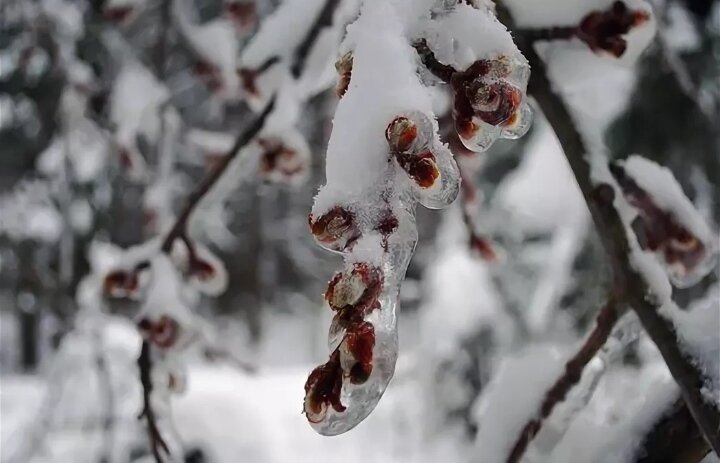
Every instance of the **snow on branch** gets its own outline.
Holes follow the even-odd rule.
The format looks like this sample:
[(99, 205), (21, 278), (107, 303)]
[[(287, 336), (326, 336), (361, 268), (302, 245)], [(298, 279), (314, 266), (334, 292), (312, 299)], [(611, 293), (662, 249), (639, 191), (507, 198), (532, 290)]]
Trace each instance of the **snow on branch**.
[[(620, 204), (610, 175), (594, 171), (589, 159), (590, 152), (577, 128), (566, 103), (555, 93), (546, 73), (545, 65), (527, 38), (518, 33), (516, 42), (532, 66), (533, 71), (529, 88), (557, 135), (587, 203), (603, 244), (609, 256), (620, 297), (632, 307), (650, 337), (658, 348), (674, 379), (680, 387), (681, 393), (695, 421), (709, 444), (720, 454), (720, 436), (716, 433), (720, 426), (720, 412), (717, 405), (707, 401), (702, 389), (706, 383), (705, 374), (688, 352), (684, 351), (678, 338), (677, 329), (670, 318), (663, 314), (665, 299), (670, 296), (664, 289), (661, 294), (654, 293), (656, 274), (645, 273), (643, 267), (637, 265), (638, 259), (633, 234), (629, 233), (616, 204)], [(516, 30), (512, 17), (503, 4), (498, 4), (498, 13), (505, 24)]]
[[(428, 43), (435, 44), (457, 68), (442, 74), (455, 90), (455, 125), (467, 148), (479, 151), (487, 149), (497, 138), (517, 138), (528, 130), (531, 114), (524, 95), (529, 69), (506, 30), (496, 19), (489, 6), (463, 3), (437, 6), (433, 1), (411, 2), (396, 0), (388, 2), (364, 1), (359, 18), (348, 27), (348, 34), (340, 49), (338, 95), (342, 97), (337, 107), (326, 159), (326, 185), (318, 192), (309, 221), (311, 230), (320, 246), (343, 255), (346, 266), (331, 279), (324, 298), (335, 315), (328, 335), (331, 352), (328, 362), (315, 369), (307, 379), (304, 411), (312, 427), (321, 434), (336, 435), (352, 429), (375, 408), (393, 375), (398, 353), (397, 325), (398, 293), (417, 240), (414, 214), (416, 202), (433, 209), (445, 207), (457, 198), (460, 181), (458, 169), (448, 147), (440, 141), (430, 86), (437, 84), (422, 66), (419, 70), (416, 49), (422, 56)], [(459, 53), (449, 53), (454, 43)]]

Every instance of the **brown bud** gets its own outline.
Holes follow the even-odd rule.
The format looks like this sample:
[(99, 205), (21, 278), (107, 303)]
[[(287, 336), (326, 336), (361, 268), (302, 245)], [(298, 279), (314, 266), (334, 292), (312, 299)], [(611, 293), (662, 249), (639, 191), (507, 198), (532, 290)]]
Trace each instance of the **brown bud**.
[(352, 52), (348, 52), (341, 57), (335, 64), (335, 66), (339, 76), (336, 88), (336, 93), (341, 99), (347, 91), (351, 80), (353, 64), (353, 57)]
[(340, 206), (336, 206), (328, 212), (317, 218), (311, 214), (309, 217), (309, 223), (311, 230), (317, 241), (327, 248), (338, 251), (341, 251), (352, 245), (360, 236), (360, 232), (356, 225), (354, 215), (346, 209)]
[(392, 152), (399, 153), (405, 153), (411, 148), (418, 136), (418, 128), (414, 121), (404, 116), (397, 117), (387, 126), (385, 135)]
[(325, 418), (329, 407), (340, 413), (345, 411), (346, 407), (341, 402), (340, 397), (342, 389), (343, 374), (340, 362), (340, 353), (336, 350), (331, 356), (328, 362), (314, 369), (309, 376), (305, 385), (305, 397), (303, 409), (309, 422), (314, 423), (319, 423)]

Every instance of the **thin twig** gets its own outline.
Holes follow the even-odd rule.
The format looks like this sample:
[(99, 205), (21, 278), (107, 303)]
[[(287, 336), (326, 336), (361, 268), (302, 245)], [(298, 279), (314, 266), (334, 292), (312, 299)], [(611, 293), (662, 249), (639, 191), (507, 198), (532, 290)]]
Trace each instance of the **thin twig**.
[(163, 242), (161, 249), (163, 253), (169, 253), (175, 240), (185, 236), (188, 222), (193, 212), (200, 201), (211, 189), (222, 176), (233, 160), (246, 145), (251, 142), (264, 126), (267, 118), (272, 111), (275, 105), (276, 96), (273, 96), (268, 103), (265, 108), (252, 124), (239, 134), (234, 143), (222, 159), (215, 166), (208, 176), (204, 178), (198, 186), (188, 197), (186, 203), (173, 226)]
[(296, 50), (291, 68), (292, 75), (296, 78), (300, 76), (305, 66), (311, 50), (319, 35), (322, 28), (332, 25), (333, 16), (341, 0), (326, 0), (324, 5), (310, 29)]
[(585, 368), (601, 349), (608, 339), (619, 317), (619, 305), (615, 296), (611, 295), (609, 299), (597, 314), (595, 327), (579, 350), (565, 365), (564, 373), (546, 393), (537, 414), (525, 424), (507, 459), (507, 463), (516, 463), (520, 461), (531, 441), (540, 430), (545, 419), (550, 416), (557, 405), (564, 401), (567, 395), (574, 386), (578, 384)]
[(142, 344), (141, 353), (137, 361), (143, 392), (143, 409), (140, 417), (146, 417), (148, 435), (153, 455), (156, 463), (164, 462), (160, 452), (161, 448), (169, 456), (169, 449), (157, 425), (157, 419), (151, 401), (151, 396), (153, 388), (151, 373), (152, 369), (151, 350), (151, 346), (149, 342), (144, 340)]
[[(681, 351), (673, 325), (658, 312), (658, 304), (648, 297), (652, 292), (642, 275), (635, 270), (630, 261), (631, 250), (625, 227), (613, 203), (615, 195), (614, 189), (608, 185), (595, 185), (592, 180), (590, 165), (586, 157), (589, 152), (564, 101), (553, 91), (543, 62), (530, 43), (519, 34), (515, 34), (516, 43), (533, 68), (529, 88), (556, 134), (589, 208), (598, 233), (612, 264), (614, 279), (619, 290), (619, 296), (630, 305), (637, 314), (645, 330), (658, 348), (674, 379), (680, 388), (683, 397), (695, 421), (710, 445), (720, 456), (720, 411), (705, 400), (701, 392), (705, 377), (695, 364)], [(497, 2), (498, 17), (511, 31), (516, 29), (508, 11), (501, 3)]]

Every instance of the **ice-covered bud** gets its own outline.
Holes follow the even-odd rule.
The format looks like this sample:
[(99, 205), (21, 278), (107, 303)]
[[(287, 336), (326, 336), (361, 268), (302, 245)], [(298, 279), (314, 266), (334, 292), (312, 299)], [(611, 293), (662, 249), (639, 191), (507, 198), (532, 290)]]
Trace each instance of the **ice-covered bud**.
[(325, 298), (332, 310), (341, 313), (355, 312), (363, 317), (373, 310), (380, 307), (379, 298), (383, 285), (383, 276), (379, 268), (367, 263), (355, 263), (349, 271), (338, 272), (331, 280), (325, 294)]
[(356, 222), (354, 214), (340, 206), (335, 206), (326, 213), (317, 218), (311, 213), (309, 219), (309, 223), (311, 231), (318, 243), (327, 249), (335, 251), (343, 251), (357, 241), (361, 234)]
[(453, 74), (451, 81), (454, 92), (454, 102), (453, 113), (457, 133), (465, 146), (472, 151), (485, 151), (499, 138), (518, 138), (525, 134), (529, 128), (532, 120), (532, 112), (526, 100), (525, 90), (529, 77), (529, 69), (526, 62), (507, 55), (501, 55), (491, 60), (485, 59), (476, 61), (464, 71)]
[(467, 90), (467, 96), (477, 116), (485, 122), (494, 126), (503, 125), (507, 123), (512, 123), (511, 119), (517, 115), (517, 111), (522, 101), (522, 94), (519, 88), (503, 82), (484, 82), (478, 79), (468, 86)]
[(379, 213), (377, 223), (374, 229), (382, 235), (383, 239), (383, 246), (387, 251), (387, 238), (397, 230), (399, 226), (399, 218), (389, 209), (385, 209)]
[(415, 154), (397, 154), (396, 158), (399, 164), (412, 180), (421, 188), (426, 189), (433, 187), (440, 175), (440, 171), (437, 165), (435, 156), (430, 150)]
[(366, 382), (372, 372), (373, 349), (375, 345), (375, 331), (373, 325), (368, 322), (361, 322), (348, 328), (344, 339), (339, 347), (340, 359), (341, 365), (346, 377), (348, 377), (352, 384), (362, 384)]
[(119, 6), (112, 6), (104, 8), (102, 12), (103, 20), (114, 23), (120, 23), (124, 22), (130, 18), (134, 11), (134, 7), (131, 5), (123, 5)]
[(279, 183), (291, 183), (295, 180), (304, 177), (308, 167), (309, 156), (304, 147), (300, 146), (296, 147), (286, 143), (281, 139), (277, 137), (260, 138), (257, 142), (261, 149), (259, 168), (260, 175), (264, 180)]
[(124, 299), (139, 300), (148, 284), (149, 280), (149, 273), (144, 271), (149, 267), (143, 263), (132, 269), (117, 269), (110, 272), (103, 278), (103, 292), (106, 297), (117, 299)]
[(336, 93), (338, 97), (342, 98), (347, 91), (352, 77), (353, 57), (352, 52), (348, 52), (335, 62), (335, 66), (338, 76), (338, 81), (336, 87)]
[(193, 64), (192, 69), (193, 74), (201, 80), (208, 88), (210, 90), (214, 92), (219, 91), (223, 86), (222, 74), (220, 68), (208, 61), (199, 59)]
[(331, 356), (327, 363), (318, 367), (313, 370), (306, 381), (305, 388), (304, 412), (307, 418), (310, 423), (319, 423), (324, 420), (328, 412), (329, 407), (332, 407), (336, 412), (341, 413), (347, 409), (341, 402), (340, 397), (342, 389), (343, 379), (343, 373), (340, 358), (340, 353), (336, 350)]
[(675, 285), (681, 287), (686, 287), (695, 283), (706, 274), (713, 266), (716, 250), (711, 233), (696, 212), (668, 171), (643, 158), (633, 156), (627, 161), (634, 170), (658, 183), (658, 189), (663, 188), (662, 192), (648, 191), (649, 181), (641, 186), (638, 179), (633, 178), (624, 165), (616, 163), (610, 164), (610, 170), (619, 185), (626, 200), (634, 207), (638, 214), (631, 224), (641, 249), (653, 252), (663, 261), (669, 275)]
[(145, 339), (161, 349), (167, 350), (173, 347), (176, 343), (179, 337), (180, 331), (180, 326), (176, 320), (169, 316), (163, 315), (157, 320), (152, 320), (148, 318), (141, 319), (138, 323), (138, 328), (141, 334)]
[(608, 11), (594, 11), (583, 18), (576, 32), (576, 36), (585, 43), (594, 51), (605, 51), (617, 57), (621, 57), (627, 49), (627, 42), (622, 36), (627, 34), (630, 30), (641, 25), (650, 19), (649, 13), (641, 10), (632, 10), (622, 1), (615, 1)]
[(406, 152), (410, 149), (417, 138), (418, 134), (418, 129), (416, 124), (411, 119), (401, 116), (394, 119), (388, 126), (386, 130), (386, 138), (391, 147), (392, 152), (398, 152), (402, 153)]
[(224, 5), (224, 9), (226, 14), (233, 22), (239, 30), (247, 30), (255, 25), (257, 18), (257, 8), (254, 0), (227, 0)]

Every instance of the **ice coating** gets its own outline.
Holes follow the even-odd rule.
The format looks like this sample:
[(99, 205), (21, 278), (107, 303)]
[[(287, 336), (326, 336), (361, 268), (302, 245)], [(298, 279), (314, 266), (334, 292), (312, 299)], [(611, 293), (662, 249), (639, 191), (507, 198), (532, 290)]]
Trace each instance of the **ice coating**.
[[(465, 147), (476, 152), (486, 151), (498, 138), (515, 139), (525, 135), (532, 121), (532, 110), (528, 104), (526, 91), (530, 73), (529, 64), (517, 48), (504, 25), (498, 21), (490, 7), (483, 5), (472, 6), (460, 3), (440, 12), (437, 19), (418, 32), (422, 37), (416, 41), (416, 47), (423, 61), (432, 73), (451, 85), (454, 95), (453, 114), (458, 134)], [(445, 69), (434, 70), (429, 67), (428, 57), (432, 53)]]
[(308, 223), (319, 245), (343, 255), (344, 267), (330, 280), (325, 296), (328, 307), (335, 314), (328, 337), (330, 353), (328, 361), (311, 372), (306, 385), (305, 414), (313, 429), (324, 435), (337, 435), (352, 429), (372, 412), (393, 376), (398, 353), (397, 319), (399, 290), (417, 241), (415, 210), (417, 201), (430, 208), (442, 208), (453, 202), (459, 191), (459, 173), (450, 150), (440, 142), (429, 90), (421, 82), (416, 71), (415, 54), (405, 35), (408, 21), (400, 2), (370, 2), (364, 4), (360, 18), (350, 27), (348, 39), (352, 44), (352, 78), (337, 110), (327, 154), (327, 183), (318, 194)]

